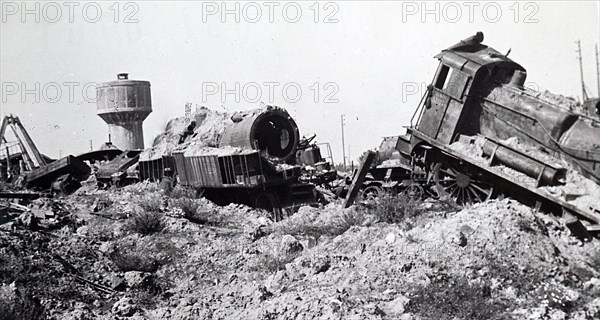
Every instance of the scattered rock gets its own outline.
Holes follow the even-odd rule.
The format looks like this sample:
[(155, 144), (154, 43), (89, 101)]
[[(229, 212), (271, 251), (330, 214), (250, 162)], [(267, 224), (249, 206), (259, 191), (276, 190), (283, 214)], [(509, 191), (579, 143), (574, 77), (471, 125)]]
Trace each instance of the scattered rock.
[(252, 228), (248, 232), (249, 238), (253, 241), (255, 241), (265, 236), (266, 234), (265, 230), (264, 232), (264, 227), (263, 225), (259, 225)]
[(600, 298), (597, 298), (587, 304), (585, 308), (586, 310), (586, 314), (589, 318), (590, 319), (596, 319), (600, 318)]
[(127, 285), (124, 279), (120, 276), (116, 274), (112, 274), (108, 276), (108, 286), (112, 289), (118, 291), (123, 291), (126, 287)]
[(583, 290), (586, 291), (596, 292), (600, 293), (600, 279), (596, 278), (591, 278), (591, 279), (583, 284)]
[(128, 297), (123, 297), (115, 303), (112, 307), (112, 311), (114, 315), (125, 317), (130, 317), (134, 315), (137, 311), (137, 307), (132, 299)]
[(282, 270), (279, 270), (279, 271), (272, 275), (267, 278), (266, 283), (266, 287), (271, 291), (281, 291), (285, 290), (287, 283), (290, 279), (286, 271)]
[(399, 295), (394, 299), (385, 304), (384, 309), (385, 313), (390, 316), (392, 317), (404, 314), (406, 306), (409, 304), (410, 301), (411, 300), (403, 295)]
[(453, 236), (451, 241), (455, 244), (461, 247), (465, 247), (467, 244), (467, 239), (465, 235), (462, 231), (459, 231)]
[(268, 290), (265, 285), (259, 285), (257, 289), (257, 297), (259, 300), (260, 301), (264, 301), (268, 299), (273, 296), (273, 293), (269, 291)]
[(91, 210), (94, 212), (99, 212), (109, 207), (109, 206), (108, 202), (99, 198), (96, 198), (93, 203), (91, 207)]
[(330, 259), (327, 257), (320, 257), (316, 259), (316, 260), (313, 264), (312, 268), (314, 274), (317, 274), (325, 272), (329, 270), (331, 266), (330, 263)]
[(396, 237), (394, 233), (392, 232), (390, 232), (390, 234), (389, 232), (385, 238), (386, 243), (391, 244), (392, 244), (396, 241)]
[(284, 235), (281, 241), (280, 250), (281, 254), (292, 254), (297, 253), (303, 250), (304, 249), (302, 244), (294, 237), (290, 235)]
[(145, 289), (149, 288), (153, 286), (153, 278), (151, 273), (138, 271), (129, 271), (124, 273), (124, 278), (126, 283), (128, 287), (133, 288), (141, 288)]
[(38, 218), (30, 211), (26, 211), (19, 215), (17, 219), (18, 222), (25, 227), (31, 230), (36, 230), (38, 227)]

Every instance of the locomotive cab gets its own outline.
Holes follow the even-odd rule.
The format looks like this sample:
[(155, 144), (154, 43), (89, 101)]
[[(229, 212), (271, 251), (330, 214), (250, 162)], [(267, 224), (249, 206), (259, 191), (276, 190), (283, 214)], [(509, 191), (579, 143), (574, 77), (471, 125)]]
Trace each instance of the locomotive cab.
[(562, 158), (573, 165), (584, 176), (600, 184), (600, 153), (598, 149), (598, 137), (600, 137), (600, 123), (593, 114), (598, 106), (590, 103), (587, 114), (577, 113), (570, 109), (545, 99), (542, 94), (524, 88), (526, 72), (522, 66), (492, 48), (481, 44), (484, 34), (478, 33), (441, 52), (436, 57), (440, 62), (433, 81), (411, 121), (410, 136), (410, 143), (399, 143), (399, 151), (413, 155), (426, 152), (426, 148), (419, 147), (433, 144), (447, 146), (458, 140), (459, 135), (480, 135), (497, 141), (515, 137), (521, 143), (541, 150), (557, 158)]
[(525, 70), (519, 65), (493, 49), (482, 44), (483, 34), (479, 32), (474, 36), (465, 39), (435, 56), (440, 62), (432, 83), (429, 87), (423, 105), (417, 110), (418, 118), (414, 128), (423, 134), (444, 144), (449, 144), (455, 141), (459, 134), (474, 134), (480, 132), (481, 97), (485, 97), (496, 87), (513, 83), (521, 87), (525, 79)]

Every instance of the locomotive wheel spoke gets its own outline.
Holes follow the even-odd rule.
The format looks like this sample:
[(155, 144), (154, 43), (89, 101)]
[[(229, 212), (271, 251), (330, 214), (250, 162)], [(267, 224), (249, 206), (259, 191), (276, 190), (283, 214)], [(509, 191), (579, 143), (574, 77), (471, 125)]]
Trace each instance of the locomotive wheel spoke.
[(472, 187), (472, 191), (475, 196), (477, 200), (477, 202), (483, 202), (483, 201), (479, 195), (476, 190), (476, 188)]
[(449, 197), (459, 204), (463, 205), (481, 202), (488, 200), (491, 196), (493, 192), (493, 186), (483, 180), (481, 176), (471, 176), (455, 168), (446, 168), (442, 167), (438, 172), (438, 176), (436, 180)]

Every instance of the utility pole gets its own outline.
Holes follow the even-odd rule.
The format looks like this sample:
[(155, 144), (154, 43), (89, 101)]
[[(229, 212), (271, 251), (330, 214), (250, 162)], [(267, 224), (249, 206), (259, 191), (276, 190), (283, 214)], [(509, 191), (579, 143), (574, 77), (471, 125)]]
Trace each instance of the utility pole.
[(90, 150), (91, 151), (93, 151), (93, 144), (92, 140), (89, 140)]
[(599, 98), (600, 96), (600, 66), (599, 59), (598, 44), (596, 44), (595, 47), (596, 60), (597, 74), (597, 86), (598, 91), (597, 93)]
[(576, 51), (578, 55), (577, 59), (579, 60), (580, 74), (581, 78), (582, 94), (582, 103), (586, 101), (588, 98), (585, 87), (584, 80), (583, 72), (582, 59), (582, 55), (580, 43), (580, 40), (578, 40), (577, 43), (578, 48), (577, 51)]
[(349, 143), (347, 153), (348, 162), (348, 165), (351, 165), (352, 160), (350, 159), (352, 159), (351, 152), (351, 146)]
[(343, 166), (344, 172), (346, 169), (346, 164), (345, 145), (344, 129), (345, 121), (345, 116), (343, 113), (341, 116), (341, 129), (342, 143), (343, 161)]

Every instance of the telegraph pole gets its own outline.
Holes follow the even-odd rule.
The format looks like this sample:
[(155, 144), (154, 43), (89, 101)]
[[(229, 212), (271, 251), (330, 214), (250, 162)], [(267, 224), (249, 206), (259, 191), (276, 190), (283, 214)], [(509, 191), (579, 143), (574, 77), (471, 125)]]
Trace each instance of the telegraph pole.
[(576, 51), (578, 55), (577, 59), (579, 60), (580, 74), (581, 78), (582, 94), (582, 103), (586, 101), (588, 98), (585, 87), (584, 80), (583, 72), (582, 59), (582, 55), (580, 43), (580, 40), (578, 40), (577, 43), (578, 48), (577, 51)]
[(596, 42), (596, 79), (596, 83), (598, 86), (598, 97), (600, 97), (600, 64), (598, 61), (598, 45)]
[(341, 116), (341, 129), (342, 143), (343, 161), (343, 166), (344, 172), (346, 169), (346, 164), (345, 145), (344, 129), (345, 121), (345, 116), (343, 113)]

